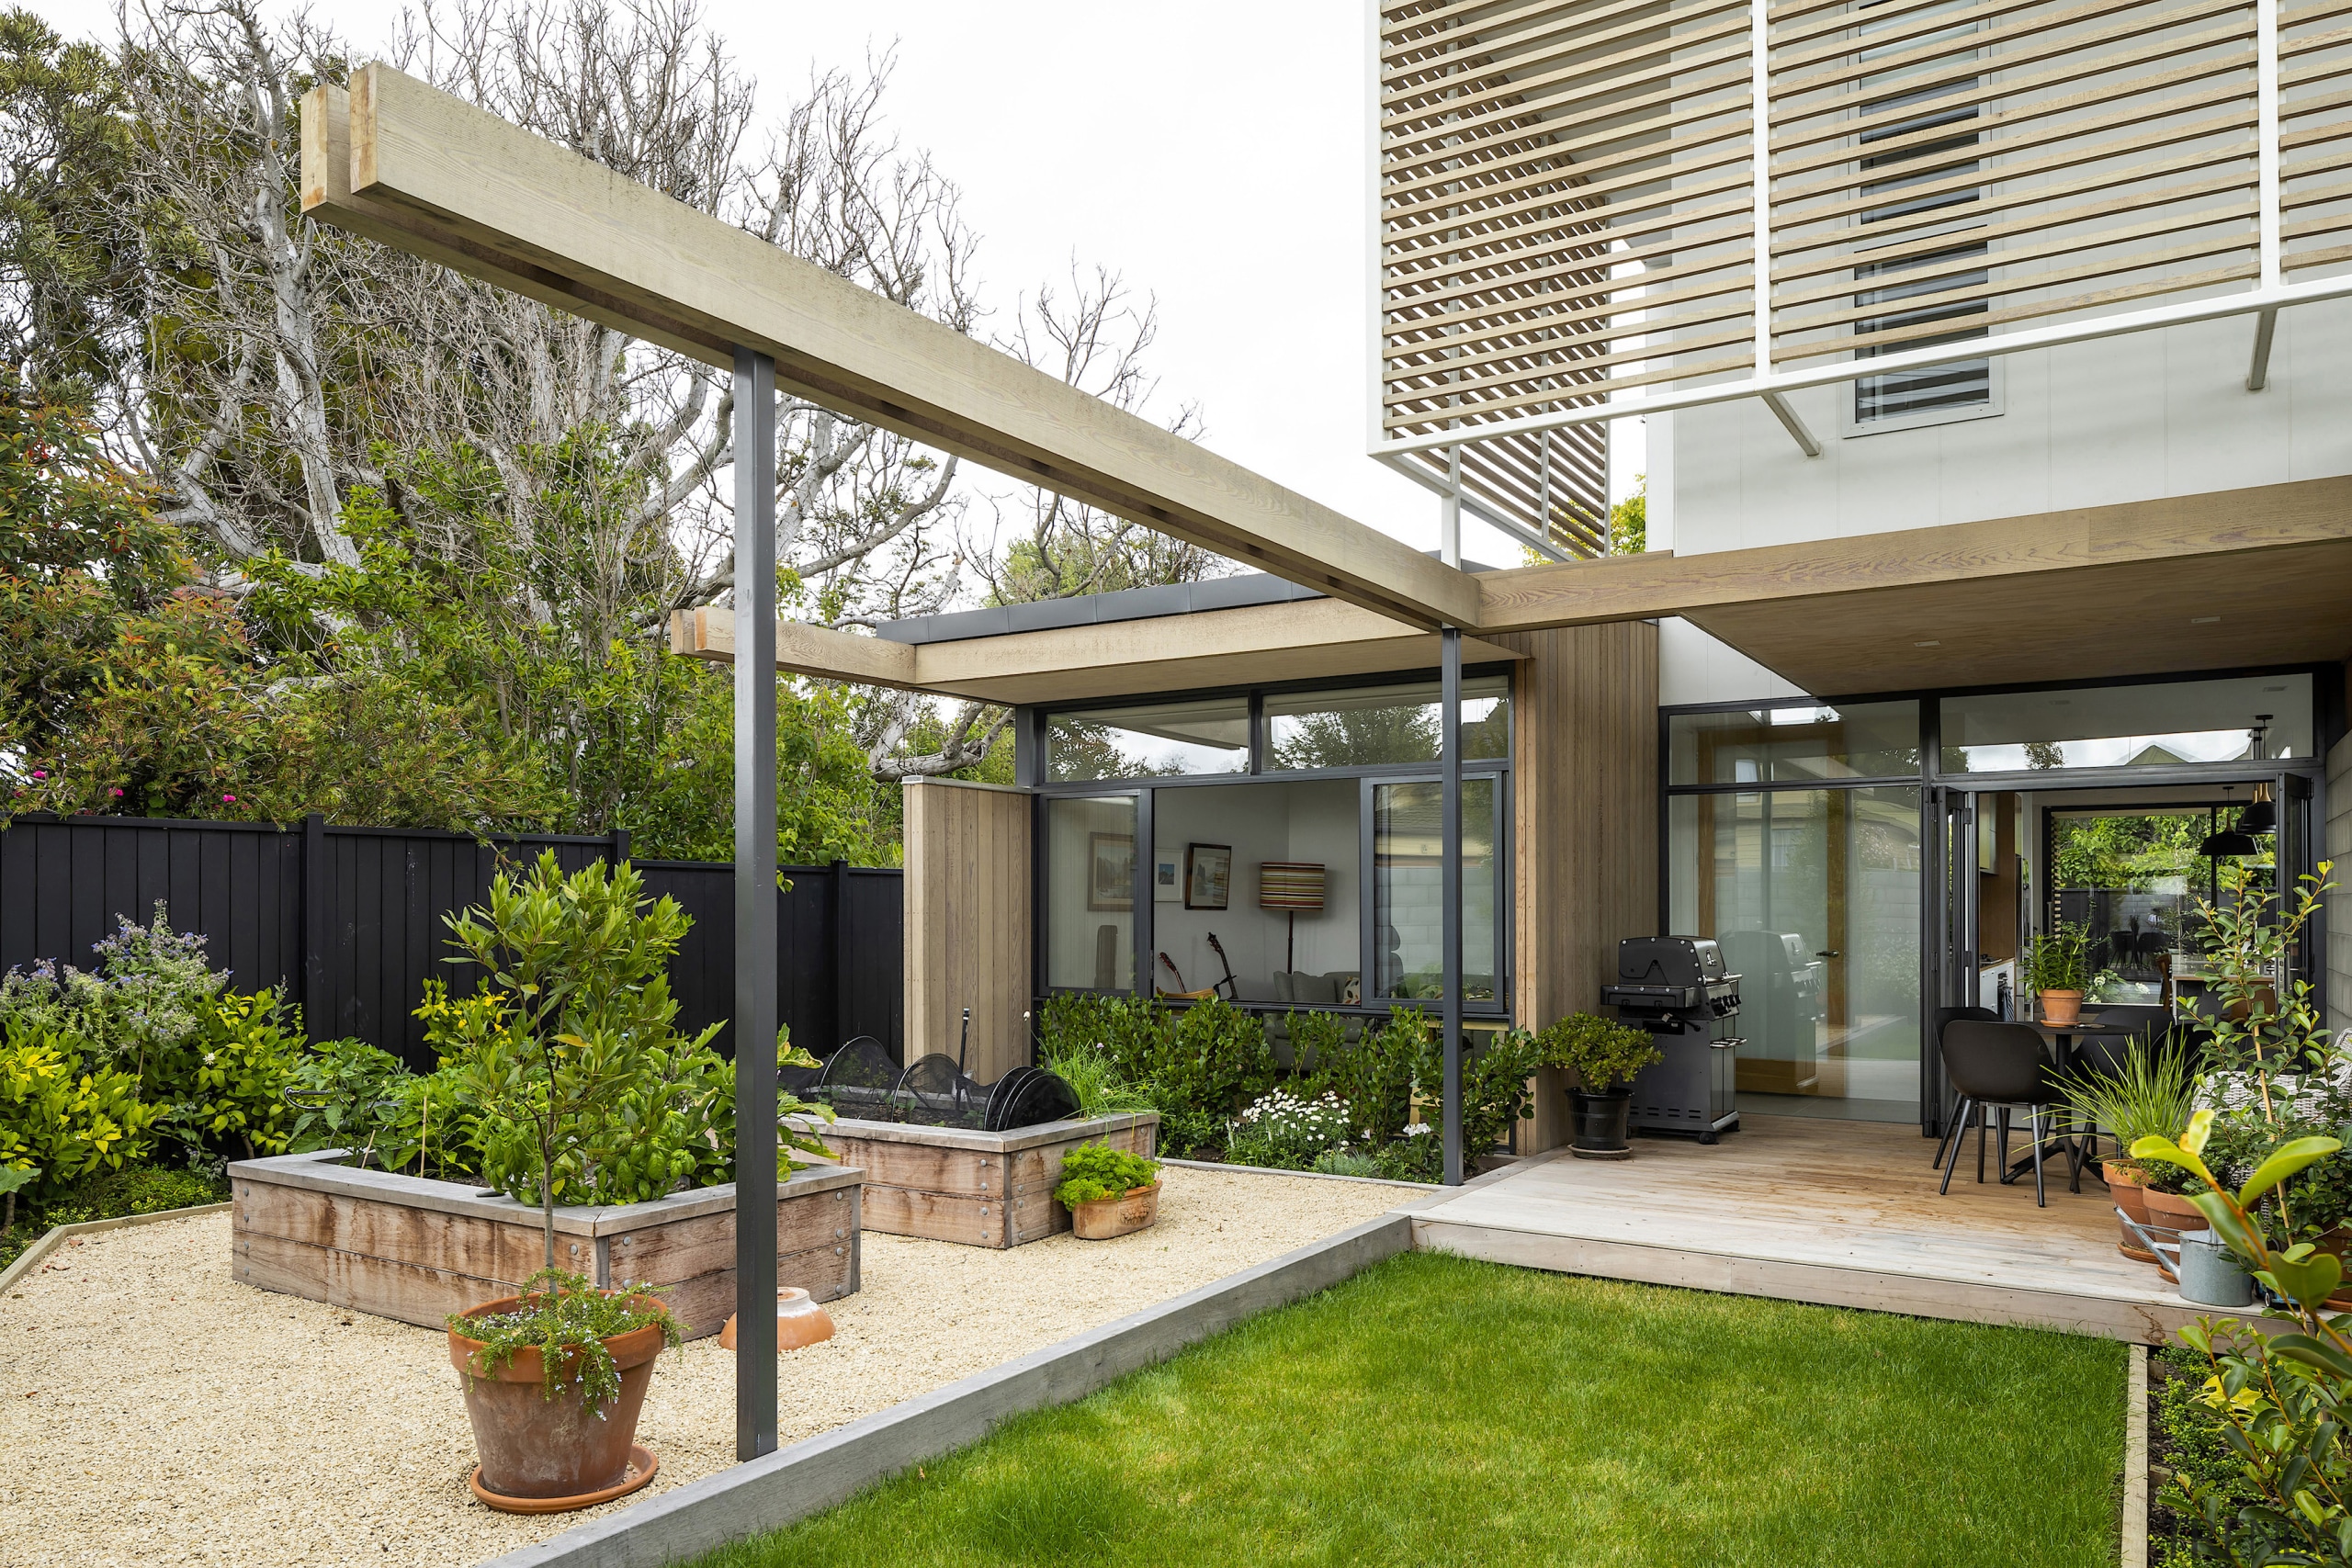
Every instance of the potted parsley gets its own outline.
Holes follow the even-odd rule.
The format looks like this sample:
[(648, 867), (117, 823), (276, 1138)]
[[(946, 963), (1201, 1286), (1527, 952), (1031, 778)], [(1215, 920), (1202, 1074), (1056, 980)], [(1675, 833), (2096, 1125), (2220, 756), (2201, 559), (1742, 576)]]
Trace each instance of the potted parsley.
[(1075, 1234), (1081, 1239), (1108, 1239), (1143, 1229), (1156, 1222), (1159, 1192), (1157, 1161), (1092, 1142), (1067, 1151), (1053, 1197), (1070, 1210)]

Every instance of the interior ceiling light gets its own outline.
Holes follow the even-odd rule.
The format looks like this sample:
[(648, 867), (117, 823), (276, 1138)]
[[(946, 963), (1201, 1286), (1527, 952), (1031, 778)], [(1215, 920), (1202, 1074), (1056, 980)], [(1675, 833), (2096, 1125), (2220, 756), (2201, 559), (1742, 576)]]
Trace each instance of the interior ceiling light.
[(2216, 615), (2190, 617), (2189, 622), (2191, 626), (2216, 624), (2222, 620), (2222, 616)]
[(1940, 647), (1940, 639), (1914, 642), (1914, 647), (1924, 649)]
[(2233, 827), (2211, 833), (2199, 845), (2199, 853), (2211, 859), (2249, 857), (2259, 852), (2251, 835), (2238, 828)]

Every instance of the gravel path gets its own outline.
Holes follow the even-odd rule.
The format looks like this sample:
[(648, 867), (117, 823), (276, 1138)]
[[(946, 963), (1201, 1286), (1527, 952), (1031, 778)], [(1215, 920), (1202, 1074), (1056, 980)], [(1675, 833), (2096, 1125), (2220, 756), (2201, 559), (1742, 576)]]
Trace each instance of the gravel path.
[[(0, 1306), (0, 1559), (11, 1568), (162, 1568), (165, 1565), (382, 1564), (455, 1568), (558, 1533), (594, 1512), (545, 1517), (497, 1514), (470, 1498), (471, 1439), (443, 1334), (238, 1285), (230, 1279), (230, 1217), (224, 1213), (96, 1235), (58, 1251)], [(1110, 1321), (1386, 1211), (1411, 1194), (1396, 1187), (1167, 1168), (1158, 1225), (1117, 1241), (1082, 1244), (1068, 1235), (1003, 1252), (867, 1234), (860, 1293), (832, 1305), (835, 1338), (789, 1354), (783, 1366), (782, 1439), (786, 1445)], [(662, 1462), (653, 1486), (604, 1513), (732, 1463), (734, 1358), (711, 1337), (662, 1357), (639, 1432)]]

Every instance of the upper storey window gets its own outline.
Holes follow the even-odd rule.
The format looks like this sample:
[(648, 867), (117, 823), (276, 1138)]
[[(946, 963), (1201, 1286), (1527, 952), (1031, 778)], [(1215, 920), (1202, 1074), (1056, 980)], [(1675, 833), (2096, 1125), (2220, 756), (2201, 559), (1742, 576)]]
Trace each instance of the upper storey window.
[[(1969, 177), (1983, 173), (1980, 76), (1952, 77), (1951, 63), (1977, 56), (1976, 23), (1959, 14), (1973, 8), (1963, 0), (1930, 9), (1956, 13), (1952, 26), (1922, 38), (1916, 31), (1921, 10), (1906, 6), (1899, 19), (1907, 28), (1901, 39), (1860, 51), (1864, 64), (1879, 57), (1900, 65), (1860, 79), (1864, 89), (1885, 89), (1859, 107), (1873, 127), (1860, 133), (1860, 225), (1889, 224), (1901, 232), (1883, 243), (1886, 257), (1857, 265), (1855, 307), (1878, 310), (1857, 322), (1860, 333), (1898, 333), (1896, 341), (1858, 347), (1856, 359), (1984, 337), (1989, 300), (1962, 291), (1990, 281), (1987, 269), (1967, 264), (1990, 253), (1985, 241), (1968, 237), (1983, 221), (1972, 214), (1985, 187)], [(1856, 378), (1851, 419), (1860, 427), (1929, 423), (1955, 412), (1984, 411), (1993, 400), (1991, 361), (1976, 359)], [(1899, 18), (1861, 24), (1860, 37), (1884, 31)], [(1920, 58), (1939, 42), (1951, 47), (1939, 57)], [(1950, 321), (1949, 332), (1905, 332)], [(1889, 0), (1869, 0), (1864, 11), (1879, 10)]]

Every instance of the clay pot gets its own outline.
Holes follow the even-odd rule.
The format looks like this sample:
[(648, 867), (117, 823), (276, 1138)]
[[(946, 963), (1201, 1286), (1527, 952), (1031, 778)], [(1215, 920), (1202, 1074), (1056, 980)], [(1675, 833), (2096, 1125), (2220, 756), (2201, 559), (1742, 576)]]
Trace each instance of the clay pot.
[(2062, 1026), (2078, 1023), (2084, 993), (2075, 990), (2053, 990), (2041, 991), (2040, 998), (2043, 1020), (2046, 1023)]
[[(640, 1460), (639, 1476), (629, 1477), (634, 1435), (664, 1334), (659, 1323), (604, 1341), (619, 1371), (620, 1394), (600, 1413), (588, 1408), (576, 1387), (549, 1399), (544, 1396), (542, 1352), (525, 1348), (490, 1377), (480, 1374), (474, 1359), (483, 1344), (452, 1329), (447, 1332), (450, 1360), (458, 1368), (481, 1462), (474, 1478), (476, 1494), (495, 1507), (503, 1497), (538, 1505), (516, 1511), (547, 1512), (549, 1501), (570, 1500), (569, 1506), (586, 1506), (642, 1483), (651, 1472)], [(467, 1317), (513, 1311), (521, 1298), (509, 1296), (468, 1308)], [(645, 1307), (656, 1304), (650, 1298), (637, 1298)]]
[(1116, 1197), (1080, 1202), (1071, 1206), (1074, 1233), (1080, 1239), (1110, 1239), (1144, 1229), (1156, 1222), (1159, 1184), (1156, 1181)]
[[(2143, 1226), (2152, 1223), (2146, 1201), (2145, 1173), (2139, 1167), (2112, 1161), (2102, 1161), (2102, 1172), (2116, 1206), (2132, 1221)], [(2123, 1255), (2140, 1262), (2154, 1263), (2157, 1261), (2128, 1226), (2119, 1220), (2119, 1247)]]
[[(783, 1287), (777, 1292), (777, 1347), (779, 1353), (831, 1338), (835, 1328), (829, 1314), (812, 1300), (805, 1288)], [(729, 1314), (722, 1328), (718, 1343), (723, 1349), (733, 1350), (738, 1348), (738, 1315)]]
[(2200, 1231), (2211, 1228), (2206, 1216), (2192, 1204), (2187, 1196), (2168, 1193), (2144, 1186), (2141, 1190), (2150, 1222), (2154, 1225), (2177, 1231)]
[(1581, 1157), (1623, 1157), (1630, 1154), (1629, 1129), (1631, 1089), (1599, 1095), (1573, 1089), (1569, 1093), (1573, 1130), (1570, 1145), (1570, 1155)]

